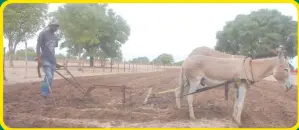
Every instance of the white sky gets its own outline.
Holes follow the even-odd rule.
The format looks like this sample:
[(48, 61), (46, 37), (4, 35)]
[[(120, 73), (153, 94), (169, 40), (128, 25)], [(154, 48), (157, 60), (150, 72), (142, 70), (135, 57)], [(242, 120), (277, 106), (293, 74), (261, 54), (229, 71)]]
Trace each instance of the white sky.
[[(260, 8), (277, 9), (285, 15), (293, 16), (294, 21), (298, 19), (297, 11), (295, 6), (291, 4), (110, 4), (111, 7), (119, 14), (126, 19), (131, 28), (131, 34), (128, 41), (122, 46), (123, 55), (125, 60), (129, 60), (136, 57), (145, 56), (152, 60), (162, 53), (171, 53), (174, 57), (175, 61), (181, 61), (195, 48), (199, 46), (206, 46), (214, 49), (216, 42), (216, 32), (222, 29), (226, 22), (234, 19), (239, 14), (247, 14), (255, 10), (262, 9)], [(61, 4), (49, 4), (49, 12), (55, 11)], [(35, 47), (36, 43), (36, 37), (28, 41), (28, 47)], [(20, 43), (17, 47), (17, 49), (23, 49), (25, 44)], [(57, 48), (55, 52), (65, 54), (65, 50), (60, 50)], [(4, 46), (7, 46), (8, 41), (5, 38), (4, 42)]]

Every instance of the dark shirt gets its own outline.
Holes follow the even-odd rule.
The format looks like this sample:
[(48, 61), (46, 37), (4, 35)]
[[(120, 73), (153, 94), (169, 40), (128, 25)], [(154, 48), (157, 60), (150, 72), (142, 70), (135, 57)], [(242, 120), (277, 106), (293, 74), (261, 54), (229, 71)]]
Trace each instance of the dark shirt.
[(41, 55), (42, 59), (50, 62), (51, 63), (56, 64), (55, 50), (55, 47), (59, 46), (58, 45), (58, 39), (56, 35), (49, 30), (49, 28), (47, 28), (40, 32), (40, 33), (38, 37), (37, 42), (40, 43), (41, 51)]

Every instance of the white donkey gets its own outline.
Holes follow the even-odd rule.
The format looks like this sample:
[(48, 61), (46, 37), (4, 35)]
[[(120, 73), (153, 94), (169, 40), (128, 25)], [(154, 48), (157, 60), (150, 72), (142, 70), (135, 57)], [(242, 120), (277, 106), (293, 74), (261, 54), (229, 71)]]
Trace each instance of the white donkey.
[(189, 54), (189, 56), (198, 55), (202, 55), (214, 57), (225, 58), (245, 58), (245, 56), (241, 55), (236, 55), (226, 54), (219, 51), (217, 51), (213, 49), (209, 48), (205, 46), (201, 46), (196, 48)]
[[(176, 100), (177, 107), (180, 108), (180, 102), (184, 95), (186, 94), (195, 92), (197, 89), (223, 83), (231, 80), (238, 79), (241, 81), (238, 85), (237, 90), (237, 95), (234, 105), (233, 115), (233, 119), (239, 126), (241, 123), (241, 113), (243, 108), (246, 92), (249, 86), (254, 83), (263, 79), (268, 76), (273, 75), (276, 80), (281, 84), (285, 84), (284, 85), (288, 91), (292, 87), (290, 77), (290, 69), (287, 61), (282, 50), (275, 51), (278, 57), (259, 59), (244, 58), (243, 56), (232, 58), (221, 58), (217, 57), (194, 54), (189, 56), (184, 62), (181, 69), (180, 80), (180, 89), (176, 89), (175, 96), (181, 98)], [(189, 109), (189, 117), (192, 119), (196, 119), (193, 108), (193, 94), (187, 96), (188, 103)], [(187, 89), (189, 91), (183, 91)]]

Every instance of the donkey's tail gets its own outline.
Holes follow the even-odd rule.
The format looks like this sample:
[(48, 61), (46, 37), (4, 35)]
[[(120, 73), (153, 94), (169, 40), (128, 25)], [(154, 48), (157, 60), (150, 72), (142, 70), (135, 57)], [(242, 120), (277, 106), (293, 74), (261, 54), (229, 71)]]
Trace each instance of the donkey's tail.
[(179, 90), (180, 88), (180, 92), (179, 96), (182, 101), (183, 97), (183, 96), (186, 84), (189, 84), (188, 80), (183, 69), (183, 68), (182, 66), (179, 80), (180, 86)]

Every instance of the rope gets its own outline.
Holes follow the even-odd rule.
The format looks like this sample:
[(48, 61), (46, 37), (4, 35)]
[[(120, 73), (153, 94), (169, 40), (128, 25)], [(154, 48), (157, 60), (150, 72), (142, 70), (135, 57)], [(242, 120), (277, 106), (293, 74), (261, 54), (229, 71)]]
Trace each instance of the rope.
[(166, 93), (175, 91), (175, 90), (180, 88), (176, 88), (174, 89), (172, 89), (160, 92), (151, 94), (152, 95), (154, 95)]
[[(193, 94), (205, 91), (215, 88), (216, 88), (229, 83), (236, 82), (234, 78), (233, 80), (230, 80), (220, 84), (209, 87), (205, 87), (205, 88), (198, 89), (194, 92), (186, 94), (187, 95), (182, 95), (181, 97), (182, 97)], [(176, 97), (179, 98), (180, 98), (180, 97)]]

